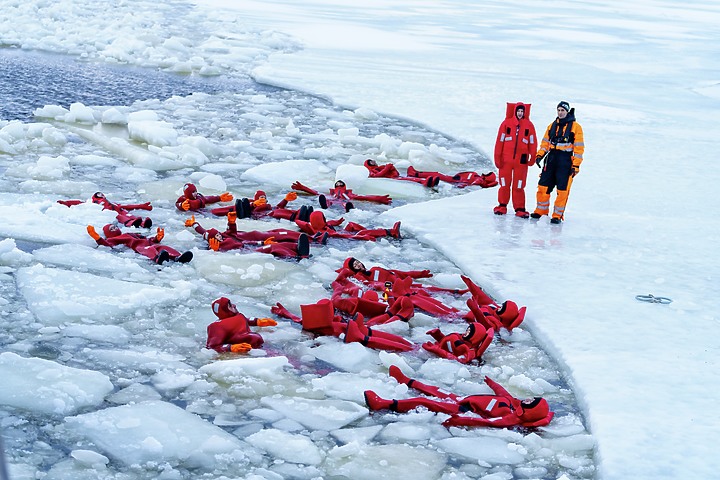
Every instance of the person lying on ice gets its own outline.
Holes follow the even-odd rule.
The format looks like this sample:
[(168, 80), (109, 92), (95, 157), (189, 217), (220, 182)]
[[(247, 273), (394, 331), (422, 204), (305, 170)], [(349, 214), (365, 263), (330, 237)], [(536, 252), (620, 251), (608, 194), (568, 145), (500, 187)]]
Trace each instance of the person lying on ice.
[(317, 335), (329, 335), (337, 337), (344, 336), (344, 343), (358, 342), (369, 348), (392, 351), (411, 351), (415, 346), (401, 336), (367, 327), (362, 314), (358, 313), (354, 319), (346, 319), (340, 315), (336, 315), (333, 303), (330, 299), (322, 299), (314, 304), (301, 305), (301, 317), (293, 314), (278, 302), (270, 311), (281, 317), (290, 319), (300, 324), (304, 330)]
[(439, 177), (435, 177), (429, 176), (424, 178), (404, 176), (406, 177), (401, 176), (395, 166), (391, 163), (380, 165), (373, 159), (367, 159), (364, 163), (365, 168), (369, 171), (369, 178), (386, 178), (407, 181), (411, 181), (415, 183), (419, 183), (427, 187), (433, 187), (437, 186), (440, 180)]
[(366, 403), (370, 410), (376, 411), (386, 409), (397, 412), (407, 412), (418, 407), (424, 407), (431, 411), (451, 415), (442, 425), (449, 426), (476, 426), (505, 428), (517, 426), (526, 427), (536, 427), (548, 425), (554, 415), (545, 399), (537, 397), (520, 400), (512, 396), (500, 385), (488, 377), (483, 378), (485, 382), (491, 389), (494, 394), (481, 394), (462, 397), (446, 392), (435, 386), (425, 384), (405, 376), (397, 366), (392, 365), (388, 373), (399, 383), (404, 384), (434, 398), (422, 397), (403, 399), (383, 399), (370, 389), (364, 392)]
[(261, 335), (250, 330), (250, 326), (264, 327), (277, 325), (276, 321), (269, 318), (257, 318), (249, 319), (237, 310), (236, 306), (227, 297), (221, 297), (212, 302), (212, 309), (218, 320), (208, 325), (206, 348), (220, 352), (247, 353), (252, 349), (261, 347), (264, 341)]
[(410, 166), (407, 171), (407, 177), (425, 179), (431, 178), (451, 184), (458, 188), (464, 188), (468, 186), (479, 186), (483, 188), (489, 188), (498, 185), (497, 177), (494, 172), (482, 174), (472, 171), (459, 172), (453, 175), (449, 175), (438, 172), (417, 171), (414, 167)]
[(297, 181), (292, 184), (291, 188), (308, 194), (318, 196), (321, 208), (325, 209), (335, 204), (341, 204), (345, 210), (347, 212), (354, 207), (353, 201), (366, 201), (368, 202), (389, 205), (393, 199), (388, 195), (360, 195), (356, 194), (346, 186), (345, 182), (341, 180), (337, 180), (334, 185), (329, 191), (329, 195), (322, 194), (312, 188), (308, 187)]
[[(273, 232), (261, 232), (257, 231), (247, 232), (236, 232), (235, 212), (229, 212), (228, 217), (228, 230), (221, 232), (215, 228), (205, 229), (195, 220), (194, 216), (185, 221), (185, 226), (191, 227), (207, 241), (210, 249), (214, 251), (225, 251), (247, 249), (261, 253), (266, 253), (281, 258), (293, 258), (298, 260), (309, 257), (309, 238), (306, 234), (283, 229), (277, 229)], [(246, 235), (246, 239), (242, 239), (241, 233)]]
[(461, 278), (468, 287), (471, 297), (466, 303), (470, 310), (464, 317), (467, 322), (479, 322), (487, 329), (493, 328), (497, 332), (503, 327), (510, 331), (520, 325), (524, 319), (526, 312), (526, 307), (519, 307), (513, 300), (507, 300), (503, 303), (499, 304), (468, 277), (461, 275)]
[(288, 203), (297, 199), (297, 192), (290, 192), (285, 195), (283, 199), (274, 206), (269, 204), (266, 193), (261, 190), (257, 190), (252, 200), (246, 197), (238, 198), (233, 205), (211, 209), (211, 213), (218, 216), (224, 216), (231, 211), (236, 213), (237, 217), (241, 219), (246, 218), (258, 219), (268, 217), (280, 219), (293, 220), (298, 214), (299, 210), (292, 210), (287, 208)]
[[(89, 199), (93, 203), (98, 204), (103, 206), (103, 210), (111, 210), (117, 213), (116, 218), (118, 222), (128, 227), (135, 227), (150, 228), (152, 225), (152, 220), (148, 217), (140, 217), (129, 214), (129, 210), (144, 210), (151, 211), (153, 207), (149, 202), (141, 204), (121, 204), (110, 202), (102, 192), (97, 192)], [(56, 202), (69, 207), (86, 202), (80, 200), (59, 200)]]
[(352, 280), (356, 280), (369, 287), (379, 291), (384, 291), (386, 282), (393, 283), (392, 294), (395, 299), (404, 296), (409, 297), (414, 305), (430, 314), (442, 316), (455, 316), (459, 313), (458, 309), (446, 305), (430, 295), (435, 292), (462, 294), (468, 290), (445, 289), (441, 287), (429, 286), (412, 282), (415, 279), (432, 277), (430, 270), (412, 271), (391, 270), (376, 266), (368, 270), (363, 263), (353, 257), (349, 257), (345, 261), (342, 268), (338, 270), (338, 275), (331, 285), (334, 292), (342, 292), (352, 295), (356, 293), (359, 288)]
[(193, 256), (192, 252), (187, 251), (182, 254), (178, 251), (168, 246), (158, 245), (164, 237), (164, 229), (158, 228), (155, 236), (149, 237), (136, 233), (123, 233), (115, 224), (107, 224), (102, 228), (106, 238), (102, 238), (96, 231), (93, 225), (87, 225), (87, 232), (94, 239), (98, 245), (110, 247), (114, 247), (118, 245), (124, 245), (138, 253), (149, 258), (157, 264), (161, 264), (169, 260), (186, 263), (192, 260)]
[(427, 332), (436, 342), (426, 342), (422, 344), (422, 348), (440, 357), (457, 361), (464, 364), (468, 364), (475, 359), (480, 359), (492, 341), (494, 334), (494, 328), (487, 329), (479, 323), (475, 322), (468, 325), (466, 331), (462, 334), (458, 333), (444, 334), (437, 328), (431, 330)]
[(391, 292), (392, 284), (387, 282), (386, 292), (383, 296), (383, 302), (375, 290), (366, 291), (361, 294), (345, 295), (344, 291), (335, 291), (332, 296), (332, 300), (334, 308), (348, 315), (353, 316), (359, 314), (368, 319), (365, 323), (367, 326), (371, 326), (388, 323), (395, 321), (403, 321), (407, 322), (414, 316), (415, 308), (411, 299), (405, 296), (394, 297)]
[(228, 202), (233, 200), (233, 195), (227, 192), (217, 195), (204, 195), (198, 192), (196, 186), (191, 183), (186, 183), (183, 188), (183, 194), (174, 202), (179, 211), (198, 211), (204, 208), (208, 205), (223, 202)]
[(369, 229), (355, 222), (350, 222), (345, 226), (343, 230), (336, 230), (337, 222), (341, 223), (344, 219), (328, 222), (325, 217), (323, 211), (313, 211), (309, 216), (309, 221), (304, 221), (296, 218), (295, 222), (301, 230), (312, 237), (316, 237), (326, 235), (331, 238), (341, 238), (365, 241), (375, 241), (379, 238), (388, 237), (400, 239), (400, 221), (396, 222), (391, 229), (379, 228), (373, 229)]

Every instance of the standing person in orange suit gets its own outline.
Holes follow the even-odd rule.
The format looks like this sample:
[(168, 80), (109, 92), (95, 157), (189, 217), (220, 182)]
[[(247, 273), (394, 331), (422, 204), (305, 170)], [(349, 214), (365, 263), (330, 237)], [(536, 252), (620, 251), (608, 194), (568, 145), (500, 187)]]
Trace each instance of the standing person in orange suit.
[(550, 213), (550, 197), (553, 189), (557, 187), (557, 193), (552, 214), (551, 223), (560, 224), (564, 219), (564, 214), (571, 186), (574, 178), (578, 175), (583, 158), (585, 148), (583, 131), (575, 116), (575, 109), (570, 107), (569, 102), (561, 101), (557, 106), (557, 117), (547, 128), (538, 151), (536, 161), (540, 167), (541, 159), (546, 158), (545, 164), (542, 168), (537, 191), (537, 207), (530, 217), (537, 219)]
[[(372, 411), (387, 409), (396, 412), (407, 412), (418, 407), (424, 407), (431, 411), (451, 415), (442, 424), (446, 426), (475, 426), (505, 428), (516, 426), (535, 427), (548, 425), (554, 415), (545, 399), (537, 397), (520, 400), (514, 397), (498, 383), (487, 377), (483, 380), (491, 389), (494, 394), (481, 394), (462, 397), (442, 390), (438, 387), (422, 383), (417, 380), (409, 378), (396, 366), (392, 364), (388, 373), (398, 382), (429, 396), (403, 399), (383, 399), (371, 390), (365, 391), (366, 404)], [(475, 414), (473, 416), (465, 415), (467, 413)]]
[(212, 309), (218, 320), (208, 325), (206, 348), (219, 352), (248, 353), (251, 349), (262, 347), (264, 340), (261, 335), (250, 330), (250, 326), (264, 327), (277, 325), (276, 321), (269, 318), (256, 318), (250, 319), (238, 311), (236, 306), (227, 297), (221, 297), (212, 302)]
[(494, 214), (503, 215), (507, 213), (507, 206), (511, 199), (516, 216), (527, 219), (529, 215), (525, 207), (525, 191), (528, 166), (534, 165), (537, 151), (537, 143), (535, 127), (529, 118), (531, 104), (516, 103), (507, 103), (506, 117), (499, 128), (494, 150), (494, 162), (499, 171), (498, 205), (494, 209)]

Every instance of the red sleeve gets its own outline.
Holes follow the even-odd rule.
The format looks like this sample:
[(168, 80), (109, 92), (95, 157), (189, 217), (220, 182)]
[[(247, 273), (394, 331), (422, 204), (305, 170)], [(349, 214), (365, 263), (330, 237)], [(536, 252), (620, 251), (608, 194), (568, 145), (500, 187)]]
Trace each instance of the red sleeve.
[(291, 186), (292, 190), (297, 190), (313, 195), (319, 195), (319, 192), (304, 185), (298, 181), (295, 181)]
[(82, 201), (80, 200), (69, 200), (65, 201), (61, 200), (58, 200), (57, 203), (64, 205), (68, 207), (74, 206), (85, 202)]
[(153, 209), (152, 204), (151, 206), (150, 202), (145, 202), (147, 203), (139, 204), (116, 204), (116, 207), (121, 208), (127, 210), (147, 210), (149, 211)]
[(509, 398), (513, 398), (506, 389), (496, 382), (488, 377), (485, 377), (485, 382), (493, 391), (496, 395), (501, 396), (505, 396)]

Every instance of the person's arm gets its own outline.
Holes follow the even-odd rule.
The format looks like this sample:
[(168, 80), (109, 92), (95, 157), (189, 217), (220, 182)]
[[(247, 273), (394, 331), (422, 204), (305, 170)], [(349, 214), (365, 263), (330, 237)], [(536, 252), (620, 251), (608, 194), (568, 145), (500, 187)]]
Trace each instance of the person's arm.
[(387, 205), (391, 204), (392, 198), (388, 195), (359, 195), (354, 193), (349, 189), (344, 192), (348, 198), (352, 200), (365, 201)]
[(86, 229), (89, 235), (95, 240), (97, 244), (102, 246), (113, 247), (108, 242), (97, 233), (93, 225), (88, 225)]
[(146, 203), (138, 204), (115, 204), (116, 207), (127, 210), (144, 210), (151, 211), (153, 208), (150, 202), (144, 202)]
[(278, 209), (282, 209), (286, 208), (288, 203), (297, 199), (297, 193), (295, 192), (290, 192), (285, 195), (285, 197), (273, 208)]
[(503, 121), (499, 127), (494, 149), (494, 163), (497, 168), (500, 169), (503, 167), (503, 163), (502, 156), (504, 145), (504, 138), (505, 122)]
[(319, 195), (319, 192), (311, 188), (304, 185), (298, 181), (295, 181), (291, 186), (292, 190), (296, 190), (313, 195)]
[(68, 207), (75, 206), (85, 202), (81, 200), (58, 200), (57, 203), (64, 205)]
[(583, 160), (583, 156), (585, 148), (584, 143), (584, 137), (582, 128), (577, 122), (573, 122), (572, 130), (574, 134), (573, 150), (572, 155), (573, 173), (573, 177), (579, 173), (580, 165)]

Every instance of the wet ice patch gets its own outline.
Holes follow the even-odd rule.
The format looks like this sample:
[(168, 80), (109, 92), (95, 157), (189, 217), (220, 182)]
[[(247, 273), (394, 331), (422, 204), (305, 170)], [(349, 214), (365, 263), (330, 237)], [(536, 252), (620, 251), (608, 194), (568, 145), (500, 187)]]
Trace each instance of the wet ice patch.
[(77, 435), (88, 438), (108, 455), (126, 465), (144, 465), (150, 462), (182, 462), (191, 467), (209, 469), (216, 467), (219, 461), (228, 461), (230, 453), (239, 464), (244, 459), (241, 442), (237, 438), (197, 416), (169, 403), (160, 401), (149, 401), (131, 405), (125, 405), (67, 418), (66, 426)]
[(52, 361), (36, 358), (25, 358), (10, 352), (0, 353), (0, 376), (4, 385), (0, 390), (0, 404), (33, 411), (39, 413), (69, 415), (85, 407), (99, 405), (107, 394), (113, 390), (113, 386), (108, 377), (99, 372), (69, 367)]
[(313, 430), (322, 430), (326, 431), (338, 429), (368, 415), (368, 410), (357, 403), (339, 400), (320, 400), (279, 396), (265, 397), (261, 399), (262, 404)]

